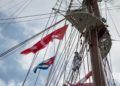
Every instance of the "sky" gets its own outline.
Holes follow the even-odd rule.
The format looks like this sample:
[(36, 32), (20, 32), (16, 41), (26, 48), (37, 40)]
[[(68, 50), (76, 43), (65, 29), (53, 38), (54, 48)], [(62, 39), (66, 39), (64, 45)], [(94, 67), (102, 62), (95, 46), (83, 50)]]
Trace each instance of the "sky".
[[(23, 47), (21, 48), (23, 49), (18, 50), (18, 51), (11, 55), (7, 58), (4, 60), (0, 61), (0, 66), (1, 70), (0, 75), (0, 86), (21, 86), (21, 84), (23, 81), (25, 77), (30, 64), (33, 56), (31, 55), (26, 56), (22, 55), (20, 55), (21, 50), (23, 50), (27, 45)], [(46, 21), (42, 20), (41, 21), (39, 20), (40, 21), (28, 22), (24, 23), (0, 24), (0, 41), (1, 43), (0, 48), (0, 53), (1, 53), (12, 47), (17, 44), (32, 36), (38, 32), (45, 28), (44, 27), (46, 23)], [(19, 7), (23, 6), (21, 4), (26, 1), (31, 1), (29, 0), (0, 0), (0, 19), (5, 18), (9, 18), (10, 16), (14, 17), (19, 16), (25, 16), (30, 15), (43, 14), (50, 13), (53, 5), (55, 4), (54, 2), (56, 1), (52, 0), (32, 0), (32, 1), (26, 9), (25, 8), (23, 12), (17, 11), (19, 12), (16, 12), (18, 8), (19, 9), (23, 10)], [(29, 82), (30, 80), (35, 81), (35, 79), (36, 75), (31, 71), (33, 77), (30, 76), (30, 79), (27, 81), (30, 83), (26, 83), (25, 86), (32, 86), (33, 83), (31, 81), (31, 83)], [(43, 76), (45, 75), (43, 74), (41, 74), (42, 79), (38, 79), (42, 82), (39, 84), (46, 83), (43, 81), (45, 81)], [(18, 20), (17, 20), (15, 21), (20, 21)], [(11, 19), (10, 22), (12, 21)], [(44, 52), (43, 50), (42, 52)]]
[[(7, 57), (6, 59), (2, 60), (0, 60), (0, 70), (1, 68), (0, 75), (0, 86), (21, 86), (22, 83), (26, 75), (28, 69), (32, 60), (33, 56), (33, 54), (27, 55), (20, 55), (20, 52), (24, 49), (30, 46), (34, 43), (39, 40), (41, 36), (31, 42), (30, 40), (29, 45), (25, 45), (14, 51), (10, 53), (8, 57), (6, 56), (3, 58)], [(47, 22), (47, 19), (43, 20), (39, 20), (27, 22), (17, 22), (21, 20), (10, 20), (6, 22), (15, 22), (17, 23), (2, 23), (7, 21), (0, 20), (0, 44), (1, 42), (0, 49), (0, 53), (1, 53), (30, 37), (37, 33), (38, 32), (42, 31), (44, 29)], [(29, 15), (43, 14), (50, 13), (57, 0), (31, 0), (32, 1), (27, 7), (24, 8), (24, 3), (26, 4), (29, 3), (30, 0), (5, 0), (0, 0), (0, 19), (12, 17), (28, 16)], [(112, 41), (112, 48), (110, 52), (112, 63), (113, 74), (116, 80), (116, 81), (120, 83), (120, 71), (119, 64), (120, 66), (119, 60), (120, 62), (120, 56), (119, 52), (120, 48), (120, 35), (119, 37), (115, 29), (113, 22), (111, 22), (111, 17), (110, 19), (109, 14), (107, 11), (108, 19), (108, 23), (109, 27), (108, 29), (110, 32), (112, 39), (116, 41)], [(120, 10), (118, 9), (114, 9), (116, 10), (110, 10), (111, 15), (113, 18), (113, 20), (115, 23), (119, 32), (120, 32), (119, 28), (120, 26), (120, 21), (119, 23), (120, 18), (119, 13), (120, 15)], [(31, 70), (29, 78), (26, 83), (25, 86), (33, 86), (33, 83), (35, 80), (36, 75)], [(47, 75), (43, 71), (40, 75), (39, 82), (37, 83), (39, 86), (43, 86), (45, 82), (47, 77), (43, 77)], [(120, 1), (116, 0), (112, 0), (112, 1), (109, 0), (108, 6), (115, 6), (113, 7), (119, 6), (120, 8)], [(45, 50), (42, 50), (39, 55), (41, 58), (39, 58), (34, 66), (40, 61), (41, 61), (42, 56), (43, 57)], [(46, 57), (52, 56), (53, 54), (53, 52), (49, 52), (47, 56)], [(53, 47), (53, 45), (52, 45), (49, 47)], [(37, 17), (35, 18), (39, 18), (41, 17)]]

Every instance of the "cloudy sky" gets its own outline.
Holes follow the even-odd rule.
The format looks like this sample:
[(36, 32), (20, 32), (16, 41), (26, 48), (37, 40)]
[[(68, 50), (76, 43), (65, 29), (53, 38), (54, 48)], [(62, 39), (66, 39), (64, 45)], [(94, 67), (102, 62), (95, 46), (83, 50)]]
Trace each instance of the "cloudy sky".
[[(4, 21), (6, 20), (0, 20), (0, 53), (1, 53), (12, 47), (17, 44), (39, 32), (45, 27), (47, 20), (48, 19), (42, 19), (33, 21), (25, 22), (17, 22), (20, 21), (22, 20), (10, 20)], [(31, 45), (32, 45), (32, 42), (30, 42), (29, 45), (27, 45), (23, 46), (16, 50), (16, 52), (14, 51), (9, 54), (9, 56), (4, 56), (4, 58), (7, 57), (6, 59), (0, 60), (0, 86), (21, 86), (21, 84), (23, 81), (26, 75), (28, 69), (30, 65), (33, 55), (31, 54), (26, 56), (22, 55), (19, 54), (21, 50), (22, 50)], [(57, 0), (0, 0), (0, 19), (8, 18), (13, 17), (27, 16), (31, 15), (42, 14), (50, 13), (52, 8), (55, 4)], [(108, 18), (108, 22), (109, 28), (108, 28), (111, 34), (113, 40), (112, 48), (110, 53), (112, 62), (113, 73), (117, 81), (120, 82), (120, 66), (119, 68), (120, 62), (119, 64), (120, 58), (120, 37), (117, 32), (114, 24), (111, 20), (109, 13), (110, 11), (110, 13), (113, 18), (113, 20), (115, 23), (119, 32), (120, 32), (119, 27), (120, 29), (120, 21), (119, 23), (120, 18), (119, 13), (120, 15), (120, 9), (116, 9), (116, 7), (120, 7), (120, 1), (116, 0), (112, 0), (111, 2), (108, 2), (108, 6), (112, 7), (112, 11), (111, 9), (108, 13), (107, 11)], [(36, 75), (35, 75), (32, 70), (30, 73), (29, 80), (28, 79), (25, 86), (33, 86), (33, 82), (35, 82)], [(40, 84), (38, 81), (38, 85), (40, 86), (43, 86), (45, 82), (46, 78), (46, 73), (41, 73), (41, 78), (39, 78)], [(42, 59), (43, 55), (44, 49), (40, 54), (40, 55)], [(49, 53), (47, 57), (50, 56), (54, 55), (50, 53)], [(8, 23), (10, 22), (15, 22), (17, 23)], [(37, 19), (41, 17), (36, 17)], [(40, 59), (37, 61), (41, 61), (41, 59)], [(34, 40), (36, 42), (37, 40), (38, 39)]]

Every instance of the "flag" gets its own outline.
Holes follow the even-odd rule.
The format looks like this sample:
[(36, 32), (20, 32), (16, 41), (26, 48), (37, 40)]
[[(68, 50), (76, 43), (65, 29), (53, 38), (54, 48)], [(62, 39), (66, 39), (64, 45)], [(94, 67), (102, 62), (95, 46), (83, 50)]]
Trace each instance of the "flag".
[(62, 40), (67, 29), (68, 25), (66, 25), (62, 27), (51, 33), (52, 37), (52, 39), (57, 39)]
[(82, 83), (83, 83), (89, 78), (90, 78), (91, 75), (92, 77), (93, 73), (91, 70), (89, 73), (84, 76), (86, 77), (84, 77), (79, 81)]
[(72, 84), (68, 82), (69, 85), (72, 86), (94, 86), (94, 84), (92, 83), (83, 83), (89, 78), (91, 77), (89, 76), (93, 76), (93, 72), (91, 70), (89, 73), (84, 76), (86, 77), (83, 77), (80, 81), (75, 84)]
[[(69, 86), (96, 86), (92, 83), (78, 83), (76, 84), (69, 84)], [(67, 84), (66, 86), (68, 86)]]
[(49, 34), (43, 38), (38, 42), (32, 46), (32, 47), (25, 50), (20, 53), (23, 54), (35, 53), (40, 50), (46, 47), (49, 43), (51, 41), (54, 39), (57, 39), (62, 40), (67, 29), (68, 25), (66, 25), (62, 27)]
[(51, 40), (51, 35), (52, 34), (48, 35), (40, 40), (40, 41), (33, 45), (32, 47), (25, 50), (20, 53), (22, 54), (28, 54), (32, 52), (33, 53), (35, 53), (40, 50), (44, 48), (48, 45)]
[(42, 69), (45, 70), (49, 68), (54, 62), (55, 58), (55, 56), (51, 58), (44, 61), (36, 66), (34, 70), (34, 73), (36, 73), (38, 69)]

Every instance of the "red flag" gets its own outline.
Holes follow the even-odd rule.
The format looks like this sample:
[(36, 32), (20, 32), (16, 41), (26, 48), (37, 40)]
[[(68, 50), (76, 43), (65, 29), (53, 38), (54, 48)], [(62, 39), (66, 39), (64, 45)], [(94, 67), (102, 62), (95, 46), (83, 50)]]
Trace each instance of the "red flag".
[(21, 52), (21, 54), (28, 54), (32, 52), (35, 53), (41, 49), (45, 48), (49, 43), (51, 40), (51, 35), (52, 34), (48, 35), (42, 39), (30, 48), (27, 49)]
[(53, 57), (44, 62), (44, 64), (49, 65), (53, 64), (56, 56), (53, 56)]
[(94, 86), (94, 84), (92, 83), (83, 83), (89, 78), (91, 77), (89, 76), (93, 76), (93, 72), (91, 71), (86, 75), (85, 76), (85, 77), (80, 80), (80, 81), (75, 84), (72, 84), (68, 82), (69, 85), (72, 86)]
[[(92, 83), (78, 83), (76, 84), (69, 84), (69, 86), (96, 86)], [(68, 86), (67, 84), (66, 86)]]
[(93, 76), (93, 72), (91, 71), (84, 77), (87, 79), (91, 76)]
[(62, 27), (51, 33), (52, 35), (52, 39), (57, 39), (62, 40), (67, 29), (68, 25), (66, 25)]
[(83, 83), (89, 78), (90, 78), (91, 75), (92, 77), (93, 73), (91, 70), (89, 73), (84, 76), (86, 77), (84, 77), (79, 81), (82, 83)]
[(32, 47), (25, 50), (20, 53), (23, 54), (35, 53), (40, 50), (46, 47), (49, 43), (51, 41), (54, 39), (59, 39), (59, 40), (63, 39), (65, 33), (67, 29), (68, 25), (66, 25), (56, 30), (43, 38), (38, 42), (32, 46)]

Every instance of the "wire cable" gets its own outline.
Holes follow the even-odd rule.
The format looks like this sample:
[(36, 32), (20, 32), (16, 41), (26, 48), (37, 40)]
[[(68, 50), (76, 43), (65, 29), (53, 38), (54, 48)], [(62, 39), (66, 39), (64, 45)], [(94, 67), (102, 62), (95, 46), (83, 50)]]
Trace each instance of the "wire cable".
[(118, 35), (119, 38), (120, 36), (120, 34), (114, 21), (112, 17), (110, 12), (109, 11), (107, 6), (107, 9), (109, 13), (109, 15), (112, 21), (116, 31)]
[(39, 17), (48, 15), (55, 14), (53, 13), (43, 13), (45, 14), (41, 14), (31, 15), (23, 16), (10, 18), (0, 18), (0, 20), (5, 20), (18, 19), (29, 18), (33, 17), (31, 18), (35, 17)]
[[(25, 10), (25, 8), (27, 8), (32, 1), (32, 0), (26, 0), (26, 2), (25, 3), (24, 2), (22, 6), (19, 7), (19, 9), (16, 10), (15, 13), (11, 15), (11, 18), (12, 16), (15, 16), (16, 13), (19, 11), (19, 13), (16, 16), (20, 15)], [(8, 27), (12, 23), (9, 23), (7, 25), (5, 25), (5, 27), (2, 28), (7, 29)], [(13, 22), (14, 21), (14, 19), (10, 21)], [(28, 1), (29, 1), (29, 2)], [(27, 2), (28, 2), (28, 3)], [(27, 4), (26, 3), (27, 3)], [(23, 7), (23, 8), (22, 8)], [(19, 10), (20, 10), (20, 11)]]
[(64, 20), (63, 18), (62, 20), (61, 20), (56, 23), (52, 25), (40, 32), (31, 37), (24, 41), (18, 44), (4, 52), (0, 54), (0, 60), (2, 60), (6, 58), (1, 58), (4, 56), (9, 53), (18, 48), (24, 44), (30, 41), (38, 36), (44, 32), (48, 30), (58, 24)]
[[(57, 62), (55, 63), (58, 63), (54, 65), (56, 66), (53, 68), (54, 72), (52, 73), (51, 78), (49, 81), (49, 82), (53, 82), (50, 80), (53, 80), (53, 76), (55, 79), (54, 75), (55, 77), (55, 73), (58, 69), (60, 65), (57, 64), (60, 64), (61, 61), (62, 63), (62, 58), (60, 60), (60, 56), (61, 57), (63, 57), (64, 49), (64, 47), (61, 53)], [(68, 39), (69, 41), (69, 38)], [(67, 44), (66, 43), (66, 45), (67, 45)]]
[[(58, 81), (54, 81), (55, 83), (59, 81), (60, 75), (59, 78), (57, 77), (58, 79), (54, 79)], [(63, 61), (59, 61), (59, 62), (62, 62), (65, 63), (66, 60), (65, 60), (66, 58)], [(62, 66), (65, 67), (63, 66), (64, 64), (63, 64), (60, 66), (60, 70), (62, 68)], [(61, 56), (61, 57), (64, 57), (64, 56)], [(57, 68), (56, 70), (58, 70)], [(68, 42), (69, 43), (69, 42)], [(73, 43), (74, 43), (74, 42)], [(68, 48), (69, 49), (69, 48)], [(58, 68), (58, 67), (57, 67)], [(64, 69), (64, 68), (63, 69)], [(61, 72), (62, 72), (62, 71)], [(60, 73), (59, 73), (60, 74)]]
[[(42, 61), (44, 61), (46, 54), (48, 50), (48, 46), (44, 54)], [(36, 86), (36, 84), (40, 74), (40, 70), (39, 72), (35, 82), (34, 86)], [(46, 26), (47, 27), (50, 21), (51, 15), (50, 15), (47, 23)], [(55, 14), (54, 18), (51, 24), (52, 26), (52, 23), (53, 23), (55, 18), (56, 18), (56, 16)], [(47, 33), (48, 35), (48, 30)], [(51, 11), (51, 13), (52, 13), (52, 12)], [(55, 23), (56, 23), (56, 22), (55, 21)]]
[(37, 57), (38, 53), (36, 54), (35, 54), (32, 61), (27, 73), (25, 78), (21, 86), (24, 86), (28, 76), (29, 76), (29, 74), (32, 68), (35, 61)]

